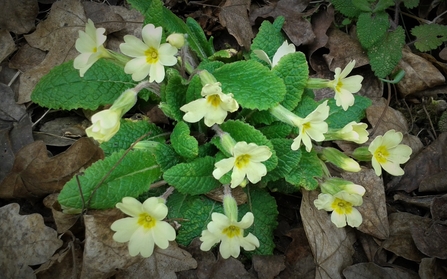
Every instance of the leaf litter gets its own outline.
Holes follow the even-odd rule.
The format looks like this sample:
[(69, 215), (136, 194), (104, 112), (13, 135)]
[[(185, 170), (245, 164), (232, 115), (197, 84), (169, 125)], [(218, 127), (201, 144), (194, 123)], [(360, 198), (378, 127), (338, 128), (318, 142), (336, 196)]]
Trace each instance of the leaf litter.
[[(167, 250), (156, 250), (153, 258), (128, 257), (127, 246), (113, 241), (110, 224), (121, 216), (118, 210), (90, 211), (80, 215), (66, 214), (57, 202), (57, 193), (66, 181), (103, 156), (97, 146), (83, 138), (77, 140), (76, 135), (83, 136), (83, 129), (73, 130), (59, 123), (49, 134), (58, 135), (58, 127), (75, 135), (69, 143), (51, 143), (55, 146), (72, 145), (69, 149), (54, 156), (49, 153), (51, 142), (34, 141), (29, 96), (38, 80), (55, 66), (75, 57), (74, 41), (88, 18), (92, 18), (96, 25), (105, 28), (110, 36), (109, 47), (116, 50), (124, 34), (132, 33), (138, 36), (143, 18), (140, 14), (125, 7), (87, 1), (65, 0), (54, 2), (47, 17), (36, 25), (37, 0), (28, 0), (17, 6), (14, 1), (4, 1), (8, 5), (1, 11), (8, 16), (0, 16), (2, 46), (0, 52), (2, 63), (1, 80), (15, 81), (5, 73), (11, 69), (19, 69), (22, 73), (14, 86), (0, 85), (0, 116), (2, 151), (0, 178), (1, 208), (0, 241), (1, 273), (11, 278), (138, 278), (309, 278), (422, 278), (445, 278), (447, 253), (446, 208), (445, 132), (435, 136), (427, 125), (401, 112), (405, 107), (397, 99), (407, 98), (411, 106), (417, 104), (418, 94), (432, 92), (445, 85), (445, 70), (442, 65), (446, 53), (445, 49), (439, 53), (440, 62), (406, 50), (400, 65), (408, 74), (397, 87), (399, 94), (391, 98), (392, 102), (382, 99), (384, 87), (371, 73), (367, 57), (353, 34), (355, 30), (341, 31), (333, 26), (334, 14), (331, 6), (319, 11), (310, 1), (290, 0), (273, 1), (257, 8), (246, 1), (222, 1), (219, 12), (208, 6), (198, 6), (190, 15), (196, 18), (208, 36), (219, 30), (227, 30), (237, 41), (237, 49), (249, 47), (259, 18), (275, 18), (280, 15), (287, 17), (284, 32), (295, 45), (307, 48), (310, 64), (316, 76), (331, 78), (336, 67), (342, 67), (355, 58), (358, 73), (365, 76), (364, 85), (359, 94), (371, 98), (374, 104), (368, 109), (366, 117), (376, 136), (391, 128), (404, 133), (404, 142), (413, 148), (413, 156), (405, 167), (405, 175), (392, 181), (386, 176), (382, 179), (375, 176), (370, 166), (363, 167), (360, 173), (341, 175), (367, 188), (363, 206), (359, 207), (364, 219), (358, 233), (349, 228), (337, 229), (330, 221), (326, 212), (316, 210), (312, 203), (316, 196), (315, 192), (302, 192), (302, 202), (289, 211), (294, 213), (278, 222), (287, 228), (277, 233), (285, 239), (272, 256), (257, 256), (242, 262), (236, 259), (223, 260), (211, 252), (203, 252), (197, 239), (187, 247), (179, 247), (173, 242)], [(51, 213), (51, 218), (41, 211), (28, 215), (19, 215), (20, 204), (30, 203), (20, 198), (31, 198), (32, 203), (43, 202)], [(24, 36), (25, 40), (20, 43), (11, 33)], [(419, 16), (429, 15), (430, 9), (419, 11)], [(349, 150), (349, 146), (339, 141), (340, 149)], [(41, 132), (51, 123), (45, 119)]]

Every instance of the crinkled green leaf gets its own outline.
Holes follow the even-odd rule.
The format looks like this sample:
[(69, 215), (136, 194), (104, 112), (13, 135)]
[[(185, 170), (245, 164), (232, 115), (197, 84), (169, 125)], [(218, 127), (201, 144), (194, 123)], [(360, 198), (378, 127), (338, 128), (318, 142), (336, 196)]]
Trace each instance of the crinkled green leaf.
[(203, 34), (203, 30), (199, 29), (192, 21), (194, 21), (192, 18), (188, 20), (188, 24), (184, 22), (171, 11), (164, 6), (162, 1), (158, 0), (128, 0), (132, 7), (140, 11), (145, 18), (144, 24), (152, 23), (156, 26), (161, 26), (169, 33), (179, 33), (188, 34), (187, 40), (190, 48), (195, 52), (201, 60), (205, 60), (215, 52), (211, 41), (206, 41), (205, 35)]
[(352, 1), (353, 6), (355, 6), (355, 7), (363, 12), (370, 12), (372, 11), (371, 4), (369, 0), (355, 0), (357, 1)]
[(349, 107), (347, 111), (344, 111), (342, 107), (337, 106), (334, 99), (329, 99), (328, 104), (330, 108), (329, 115), (326, 121), (328, 124), (329, 128), (335, 129), (339, 129), (344, 127), (344, 126), (352, 121), (360, 122), (365, 116), (365, 111), (371, 104), (371, 99), (358, 95), (354, 94), (355, 101), (353, 106)]
[(251, 233), (257, 237), (261, 246), (252, 252), (248, 252), (243, 250), (245, 254), (252, 255), (252, 254), (261, 255), (272, 255), (275, 247), (273, 231), (274, 231), (277, 225), (277, 218), (278, 212), (275, 199), (264, 189), (261, 189), (257, 187), (250, 187), (248, 192), (249, 196), (249, 202), (239, 206), (239, 220), (244, 216), (246, 212), (252, 212), (254, 216), (254, 222), (252, 226), (245, 230), (244, 229), (245, 235)]
[[(150, 184), (159, 179), (161, 174), (160, 168), (156, 163), (155, 158), (151, 152), (142, 150), (133, 150), (129, 152), (124, 156), (125, 150), (121, 150), (102, 160), (96, 162), (86, 169), (83, 174), (77, 176), (78, 180), (74, 177), (69, 181), (65, 185), (58, 197), (58, 201), (62, 206), (70, 208), (83, 208), (83, 200), (87, 203), (91, 198), (89, 208), (96, 209), (103, 209), (112, 208), (125, 197), (137, 197), (141, 194), (149, 189)], [(81, 196), (79, 187), (81, 188), (83, 199)], [(100, 182), (102, 183), (97, 187)]]
[(271, 125), (266, 126), (258, 128), (258, 130), (262, 132), (268, 139), (279, 138), (285, 138), (292, 132), (292, 128), (290, 125), (280, 122), (278, 122)]
[(157, 164), (161, 167), (160, 168), (163, 172), (182, 162), (182, 158), (178, 155), (172, 147), (171, 145), (168, 145), (164, 143), (161, 143), (156, 146), (154, 154), (156, 159)]
[(225, 93), (233, 93), (234, 97), (241, 107), (252, 109), (266, 110), (282, 102), (286, 93), (286, 88), (281, 78), (272, 73), (269, 69), (258, 62), (251, 60), (247, 61), (240, 61), (224, 65), (213, 73), (214, 77), (222, 84), (222, 91)]
[(358, 19), (357, 26), (357, 35), (360, 42), (363, 47), (367, 49), (371, 47), (377, 42), (383, 39), (390, 25), (389, 21), (389, 17), (386, 12), (382, 11), (377, 13), (364, 13), (360, 14)]
[(278, 64), (272, 69), (272, 72), (279, 76), (283, 80), (286, 87), (286, 94), (283, 101), (281, 103), (284, 107), (290, 110), (294, 109), (297, 105), (301, 99), (301, 97), (305, 87), (306, 87), (309, 74), (308, 64), (305, 55), (301, 52), (295, 52), (282, 57)]
[(295, 151), (290, 148), (294, 140), (290, 139), (281, 138), (277, 138), (271, 140), (276, 152), (278, 159), (278, 164), (275, 169), (267, 173), (267, 174), (263, 180), (266, 181), (273, 181), (278, 180), (282, 178), (289, 173), (292, 169), (296, 167), (301, 158), (301, 150), (299, 149)]
[(167, 72), (168, 81), (166, 86), (163, 86), (161, 92), (163, 102), (159, 106), (166, 115), (171, 118), (177, 121), (181, 121), (184, 113), (180, 111), (180, 107), (185, 103), (186, 94), (188, 86), (184, 83), (186, 83), (180, 75), (178, 71), (170, 68)]
[(319, 159), (316, 152), (313, 150), (310, 152), (305, 151), (304, 147), (301, 147), (302, 154), (301, 159), (298, 165), (289, 172), (285, 177), (286, 181), (293, 185), (297, 186), (297, 191), (301, 186), (307, 190), (315, 190), (318, 186), (318, 182), (315, 178), (321, 178), (323, 174), (323, 170)]
[(101, 148), (103, 149), (106, 156), (108, 156), (114, 152), (119, 150), (123, 150), (128, 148), (139, 138), (145, 134), (149, 133), (143, 140), (149, 140), (153, 141), (164, 142), (163, 130), (154, 124), (149, 122), (147, 117), (142, 117), (144, 118), (140, 120), (122, 119), (121, 122), (119, 131), (108, 141), (101, 144)]
[(279, 120), (273, 116), (272, 116), (270, 112), (266, 110), (262, 111), (254, 110), (244, 109), (241, 111), (241, 115), (245, 115), (246, 116), (245, 121), (253, 125), (261, 124), (270, 125), (274, 122)]
[(177, 153), (182, 156), (186, 158), (191, 159), (197, 157), (199, 150), (198, 141), (194, 137), (190, 135), (190, 130), (188, 126), (185, 122), (181, 121), (175, 125), (170, 137), (172, 146)]
[(303, 96), (298, 106), (292, 111), (298, 116), (304, 118), (318, 107), (319, 103), (314, 100), (315, 99), (307, 96)]
[[(395, 5), (394, 1), (392, 0), (379, 0), (375, 6), (375, 7), (373, 11), (374, 12), (384, 11), (388, 8)], [(404, 2), (406, 2), (405, 0)]]
[(203, 230), (205, 230), (207, 225), (211, 220), (211, 213), (216, 212), (223, 213), (223, 207), (221, 203), (211, 200), (204, 196), (195, 196), (187, 195), (176, 191), (171, 195), (170, 195), (167, 201), (167, 205), (169, 209), (168, 218), (170, 219), (174, 219), (181, 225), (177, 233), (176, 242), (184, 246), (188, 246), (193, 239), (200, 236)]
[(212, 173), (214, 169), (214, 158), (210, 157), (196, 158), (192, 161), (187, 163), (181, 163), (174, 166), (166, 171), (163, 176), (164, 180), (170, 185), (175, 187), (180, 192), (185, 194), (196, 195), (207, 193), (220, 185), (220, 182), (213, 177)]
[(444, 42), (447, 41), (447, 26), (443, 25), (435, 24), (429, 24), (425, 25), (420, 25), (415, 27), (411, 30), (411, 34), (416, 37), (416, 41), (414, 44), (416, 48), (420, 51), (424, 52), (436, 49), (438, 47)]
[(404, 6), (409, 9), (411, 9), (419, 5), (419, 0), (406, 0), (404, 1), (403, 2)]
[(370, 60), (370, 65), (376, 76), (380, 78), (384, 78), (392, 72), (402, 58), (402, 48), (405, 42), (405, 33), (404, 29), (400, 25), (394, 31), (386, 33), (385, 37), (372, 46), (368, 51), (368, 56)]
[(263, 61), (258, 58), (256, 54), (252, 51), (257, 49), (262, 50), (272, 59), (277, 50), (283, 43), (286, 39), (282, 32), (282, 27), (286, 18), (280, 16), (275, 19), (273, 24), (266, 20), (262, 22), (261, 26), (258, 33), (254, 39), (251, 45), (251, 52), (250, 57), (255, 60), (259, 62), (267, 64)]
[(351, 18), (356, 17), (362, 12), (362, 11), (353, 4), (353, 0), (331, 0), (331, 3), (334, 5), (335, 9), (344, 15)]
[(95, 110), (102, 105), (111, 104), (126, 90), (135, 86), (137, 82), (133, 81), (130, 75), (125, 74), (122, 67), (107, 59), (99, 59), (86, 73), (82, 79), (79, 75), (79, 70), (74, 69), (72, 60), (55, 67), (39, 81), (32, 93), (31, 98), (33, 102), (47, 108), (68, 110), (80, 108)]

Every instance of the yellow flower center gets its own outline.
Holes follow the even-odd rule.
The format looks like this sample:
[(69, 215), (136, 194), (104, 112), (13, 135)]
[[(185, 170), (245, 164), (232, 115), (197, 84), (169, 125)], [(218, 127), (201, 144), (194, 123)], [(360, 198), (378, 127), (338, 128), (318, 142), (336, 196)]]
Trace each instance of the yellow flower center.
[(148, 64), (154, 64), (158, 61), (159, 53), (158, 55), (158, 50), (152, 47), (149, 48), (149, 49), (145, 51), (146, 60)]
[(309, 129), (311, 128), (311, 126), (310, 122), (307, 122), (303, 124), (302, 128), (303, 132), (304, 132)]
[(390, 155), (388, 149), (384, 146), (382, 145), (381, 147), (380, 145), (374, 153), (374, 156), (379, 163), (381, 164), (386, 163), (387, 159), (389, 156)]
[(98, 51), (97, 47), (94, 47), (92, 52), (95, 53)]
[(156, 224), (157, 220), (150, 215), (146, 213), (141, 213), (138, 218), (138, 225), (139, 225), (145, 228), (145, 229), (149, 229), (153, 228)]
[(350, 214), (352, 211), (352, 205), (351, 203), (341, 199), (337, 198), (335, 198), (335, 199), (331, 205), (332, 209), (339, 214)]
[(250, 161), (251, 155), (247, 154), (242, 154), (244, 155), (239, 155), (235, 160), (235, 166), (240, 169), (245, 167)]
[(343, 84), (341, 80), (339, 80), (336, 85), (335, 87), (335, 91), (336, 93), (340, 93), (343, 86)]
[(221, 101), (221, 99), (219, 95), (217, 94), (212, 94), (214, 95), (210, 95), (206, 97), (208, 104), (209, 102), (212, 106), (217, 107), (220, 105)]
[(223, 230), (222, 233), (226, 235), (230, 238), (236, 237), (240, 235), (241, 235), (241, 229), (239, 227), (232, 225)]

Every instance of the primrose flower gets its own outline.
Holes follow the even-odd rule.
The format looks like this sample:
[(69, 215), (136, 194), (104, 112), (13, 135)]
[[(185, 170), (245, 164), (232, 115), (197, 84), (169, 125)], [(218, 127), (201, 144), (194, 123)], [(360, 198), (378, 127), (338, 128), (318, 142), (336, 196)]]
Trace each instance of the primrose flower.
[(250, 211), (246, 213), (240, 222), (238, 222), (238, 210), (236, 200), (231, 196), (231, 192), (225, 186), (223, 204), (225, 215), (220, 213), (212, 213), (212, 221), (207, 226), (207, 230), (203, 230), (200, 239), (202, 243), (200, 247), (201, 251), (208, 251), (217, 243), (221, 242), (219, 249), (220, 253), (225, 260), (231, 256), (236, 258), (240, 255), (240, 246), (247, 251), (255, 250), (260, 244), (258, 239), (251, 233), (244, 237), (244, 229), (248, 228), (253, 224), (254, 216)]
[(75, 46), (76, 50), (81, 53), (74, 60), (73, 64), (74, 68), (80, 70), (80, 76), (83, 77), (86, 71), (98, 60), (103, 57), (110, 57), (109, 52), (105, 49), (103, 45), (106, 40), (106, 36), (104, 35), (105, 29), (103, 28), (95, 28), (94, 24), (90, 18), (86, 25), (85, 31), (79, 31), (79, 37), (76, 41)]
[(272, 68), (276, 66), (282, 57), (290, 53), (294, 53), (296, 51), (295, 46), (294, 44), (288, 44), (287, 41), (283, 41), (285, 42), (280, 46), (276, 52), (273, 57), (273, 61), (271, 61), (267, 54), (262, 50), (255, 50), (253, 51), (257, 56), (260, 59), (270, 64)]
[(185, 35), (183, 34), (177, 33), (173, 33), (166, 38), (166, 42), (167, 42), (178, 49), (182, 48), (184, 46), (185, 42)]
[(259, 146), (254, 143), (247, 143), (243, 141), (241, 142), (237, 142), (234, 146), (231, 153), (233, 157), (223, 159), (216, 163), (215, 164), (216, 169), (213, 171), (213, 175), (216, 179), (220, 179), (223, 175), (231, 170), (233, 170), (231, 177), (231, 187), (234, 188), (242, 183), (246, 176), (251, 183), (256, 183), (260, 181), (262, 177), (266, 175), (267, 171), (266, 166), (262, 163), (271, 157), (272, 153), (268, 146)]
[(352, 60), (341, 72), (341, 68), (337, 67), (335, 70), (334, 80), (328, 82), (327, 86), (331, 88), (335, 91), (335, 98), (337, 106), (341, 106), (345, 111), (354, 104), (354, 98), (353, 93), (357, 93), (361, 88), (361, 83), (364, 77), (358, 75), (347, 77), (350, 72), (351, 72), (355, 65), (355, 60)]
[(325, 121), (329, 115), (329, 107), (326, 100), (307, 116), (303, 119), (298, 117), (294, 122), (295, 126), (299, 127), (299, 135), (295, 138), (291, 147), (292, 150), (296, 150), (300, 148), (302, 142), (306, 147), (306, 151), (310, 152), (312, 148), (311, 138), (319, 143), (325, 139), (324, 133), (328, 132), (328, 125)]
[(350, 194), (354, 194), (358, 195), (362, 197), (365, 193), (366, 191), (364, 187), (360, 185), (352, 183), (353, 182), (349, 181), (336, 177), (332, 177), (320, 184), (320, 188), (322, 193), (329, 194), (333, 195), (339, 192), (344, 191)]
[(181, 111), (186, 112), (183, 118), (186, 121), (192, 123), (200, 121), (203, 117), (206, 126), (210, 127), (214, 125), (223, 123), (228, 113), (238, 110), (239, 106), (232, 93), (225, 94), (222, 91), (220, 82), (213, 82), (215, 83), (205, 84), (202, 89), (201, 94), (204, 98), (196, 100), (184, 105), (180, 109)]
[(372, 155), (372, 165), (375, 171), (376, 175), (380, 176), (382, 172), (382, 168), (389, 173), (395, 176), (400, 176), (404, 174), (404, 171), (399, 165), (404, 163), (408, 161), (413, 150), (408, 146), (400, 143), (402, 140), (403, 136), (401, 132), (397, 132), (393, 129), (388, 131), (382, 136), (377, 136), (371, 143), (368, 148), (369, 151)]
[(162, 249), (166, 249), (169, 245), (169, 241), (173, 241), (176, 236), (175, 229), (168, 223), (162, 220), (167, 216), (168, 210), (167, 206), (164, 204), (164, 200), (156, 197), (149, 197), (143, 204), (134, 198), (130, 197), (124, 197), (121, 203), (117, 203), (116, 207), (126, 214), (130, 216), (116, 221), (111, 225), (111, 229), (116, 232), (113, 236), (114, 240), (121, 243), (130, 242), (128, 247), (130, 256), (135, 256), (140, 253), (144, 257), (151, 257), (155, 245)]
[(315, 207), (319, 210), (323, 209), (327, 211), (332, 211), (331, 220), (338, 228), (345, 227), (347, 223), (350, 227), (357, 227), (361, 225), (362, 221), (362, 217), (360, 213), (354, 206), (358, 206), (362, 205), (363, 201), (361, 196), (357, 194), (351, 194), (345, 191), (341, 191), (333, 195), (326, 193), (320, 193), (318, 197), (314, 202)]
[(343, 127), (338, 133), (341, 139), (354, 142), (360, 144), (364, 143), (368, 140), (368, 136), (369, 134), (367, 130), (366, 131), (367, 125), (366, 123), (356, 123), (354, 120)]
[(134, 106), (137, 100), (137, 93), (134, 89), (130, 89), (122, 93), (109, 109), (104, 110), (96, 113), (91, 117), (92, 125), (86, 129), (87, 136), (92, 137), (100, 143), (109, 141), (118, 131), (120, 127), (120, 120), (123, 115)]
[(327, 147), (322, 150), (321, 154), (324, 156), (325, 160), (330, 162), (336, 166), (344, 170), (352, 172), (359, 172), (361, 169), (360, 165), (356, 161), (349, 157), (345, 154), (337, 149), (329, 147)]
[(154, 81), (158, 83), (162, 82), (165, 76), (164, 66), (172, 66), (177, 63), (177, 59), (175, 56), (178, 52), (177, 48), (168, 43), (160, 44), (162, 35), (162, 28), (160, 27), (155, 28), (154, 24), (148, 24), (142, 28), (142, 35), (143, 41), (132, 35), (128, 35), (124, 36), (125, 43), (121, 43), (120, 48), (121, 52), (126, 55), (135, 58), (126, 63), (124, 70), (126, 74), (132, 74), (132, 79), (139, 82), (149, 75), (149, 83)]

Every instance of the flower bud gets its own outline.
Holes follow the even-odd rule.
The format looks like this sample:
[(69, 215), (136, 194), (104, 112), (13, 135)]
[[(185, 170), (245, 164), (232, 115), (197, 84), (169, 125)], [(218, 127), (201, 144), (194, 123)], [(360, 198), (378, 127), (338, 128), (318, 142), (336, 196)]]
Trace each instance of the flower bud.
[(225, 194), (223, 199), (223, 203), (224, 211), (225, 215), (233, 222), (237, 222), (238, 220), (238, 212), (237, 203), (233, 196), (231, 195), (231, 191), (229, 194)]
[(336, 166), (344, 170), (352, 172), (357, 172), (361, 170), (360, 165), (354, 160), (335, 148), (328, 147), (323, 149), (322, 154), (324, 157), (324, 159), (330, 162)]
[(119, 111), (121, 115), (122, 116), (134, 106), (137, 100), (137, 96), (138, 92), (137, 92), (133, 89), (129, 89), (125, 91), (114, 101), (114, 102), (110, 108), (110, 110), (112, 110)]
[(120, 123), (121, 115), (120, 111), (110, 109), (106, 109), (97, 113), (93, 115), (91, 119), (92, 125), (86, 129), (87, 136), (92, 137), (100, 143), (106, 142), (112, 138), (118, 131), (120, 127)]
[(184, 34), (176, 33), (172, 33), (174, 34), (169, 35), (166, 40), (167, 42), (178, 49), (182, 48), (184, 46), (185, 42), (185, 38)]
[(345, 127), (338, 131), (338, 134), (341, 139), (348, 141), (352, 141), (359, 144), (365, 143), (368, 139), (368, 132), (366, 129), (368, 124), (364, 123), (357, 123), (354, 121), (349, 123), (345, 126)]
[(325, 193), (333, 195), (342, 191), (343, 191), (350, 194), (355, 195), (363, 196), (366, 190), (363, 186), (359, 185), (343, 179), (335, 177), (333, 177), (320, 184), (320, 188), (322, 193)]
[(224, 133), (219, 134), (221, 143), (224, 149), (228, 154), (232, 154), (233, 149), (236, 144), (236, 141), (232, 138), (230, 134), (226, 132), (222, 132)]
[(357, 147), (353, 152), (351, 156), (357, 160), (360, 161), (371, 161), (372, 157), (372, 155), (370, 151), (369, 152), (368, 147)]
[(199, 76), (201, 80), (202, 85), (204, 86), (208, 84), (213, 84), (217, 83), (217, 81), (215, 77), (210, 73), (206, 70), (202, 70), (201, 72), (200, 70)]

